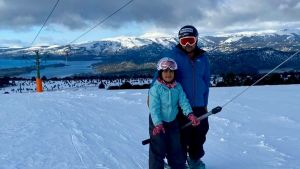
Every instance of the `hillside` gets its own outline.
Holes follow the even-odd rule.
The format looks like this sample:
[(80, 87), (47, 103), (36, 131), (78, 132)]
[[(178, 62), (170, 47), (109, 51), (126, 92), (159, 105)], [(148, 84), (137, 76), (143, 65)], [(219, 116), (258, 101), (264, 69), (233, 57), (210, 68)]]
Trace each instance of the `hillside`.
[[(60, 169), (64, 168), (81, 169), (147, 169), (148, 151), (148, 146), (141, 146), (141, 140), (148, 138), (148, 110), (146, 104), (147, 90), (121, 90), (115, 91), (99, 90), (94, 87), (84, 89), (70, 89), (53, 92), (0, 95), (0, 168), (11, 169), (20, 168), (41, 169)], [(283, 168), (288, 169), (298, 169), (300, 165), (299, 161), (300, 153), (300, 138), (299, 134), (300, 126), (299, 104), (300, 96), (300, 85), (287, 85), (285, 86), (263, 86), (253, 87), (232, 103), (227, 106), (217, 115), (209, 117), (210, 129), (205, 146), (206, 154), (203, 160), (207, 163), (207, 168), (246, 169), (260, 168), (265, 169)], [(227, 88), (212, 88), (209, 100), (209, 109), (223, 104), (245, 88), (243, 87), (229, 87)]]

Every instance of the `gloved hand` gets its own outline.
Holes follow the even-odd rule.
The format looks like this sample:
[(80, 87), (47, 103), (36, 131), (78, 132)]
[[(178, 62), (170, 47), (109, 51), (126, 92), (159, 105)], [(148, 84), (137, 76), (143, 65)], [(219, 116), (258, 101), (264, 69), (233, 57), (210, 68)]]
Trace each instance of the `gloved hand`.
[(152, 131), (153, 136), (155, 136), (161, 133), (161, 132), (165, 133), (165, 128), (164, 130), (163, 124), (158, 124), (160, 125), (155, 126)]
[(197, 118), (193, 113), (192, 113), (188, 115), (188, 119), (192, 122), (192, 126), (194, 126), (194, 127), (199, 125), (200, 123), (200, 122)]

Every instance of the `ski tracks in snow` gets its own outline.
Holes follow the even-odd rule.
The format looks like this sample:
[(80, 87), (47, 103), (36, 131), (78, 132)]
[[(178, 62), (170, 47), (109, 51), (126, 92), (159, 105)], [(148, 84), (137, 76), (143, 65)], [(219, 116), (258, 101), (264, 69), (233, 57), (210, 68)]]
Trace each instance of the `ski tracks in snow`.
[[(270, 115), (261, 115), (269, 112), (262, 112), (261, 109), (256, 109), (255, 106), (248, 106), (247, 104), (237, 103), (232, 103), (235, 109), (228, 107), (221, 113), (218, 115), (210, 117), (210, 130), (208, 134), (208, 138), (206, 144), (207, 155), (203, 158), (208, 161), (208, 168), (218, 168), (222, 166), (222, 168), (238, 169), (242, 166), (245, 168), (258, 168), (262, 169), (277, 168), (285, 168), (296, 169), (295, 166), (290, 166), (288, 163), (293, 157), (286, 153), (286, 151), (277, 149), (278, 144), (286, 144), (282, 142), (279, 143), (282, 137), (274, 132), (276, 128), (280, 129), (285, 127), (285, 125), (295, 127), (295, 121), (285, 116), (281, 116), (274, 118)], [(214, 160), (226, 162), (225, 164), (217, 163)], [(233, 116), (231, 115), (227, 117), (226, 113), (236, 114)], [(268, 123), (276, 123), (281, 125), (272, 124), (270, 128)], [(254, 114), (246, 114), (245, 112), (249, 113), (250, 112)], [(210, 163), (213, 166), (209, 166)]]
[[(73, 128), (67, 127), (67, 126), (63, 119), (63, 115), (61, 111), (59, 112), (61, 125), (63, 125), (65, 129), (67, 129), (69, 132), (70, 138), (72, 145), (80, 160), (85, 169), (88, 169), (86, 164), (85, 163), (81, 154), (79, 151), (79, 144), (76, 136), (75, 136), (73, 131), (71, 130), (74, 129), (75, 129), (75, 131), (79, 131), (76, 133), (80, 133), (80, 131), (75, 128)], [(76, 122), (75, 124), (73, 120), (73, 126), (76, 127)]]
[[(148, 146), (142, 146), (140, 142), (148, 137), (148, 121), (149, 115), (146, 103), (147, 90), (108, 91), (95, 89), (86, 91), (80, 90), (74, 91), (61, 91), (38, 94), (6, 95), (1, 98), (0, 112), (0, 144), (0, 168), (11, 169), (21, 168), (47, 169), (147, 169), (148, 155)], [(299, 100), (300, 86), (291, 86), (253, 87), (254, 92), (248, 92), (237, 100), (224, 108), (220, 113), (209, 117), (210, 127), (205, 145), (206, 154), (203, 159), (209, 169), (218, 169), (222, 168), (231, 169), (278, 169), (282, 168), (289, 169), (299, 169), (300, 138), (298, 133), (300, 129)], [(209, 105), (218, 105), (230, 98), (230, 94), (237, 92), (237, 88), (212, 88)]]
[(106, 98), (101, 98), (99, 99), (105, 102), (98, 105), (92, 105), (89, 111), (80, 110), (88, 100), (90, 97), (102, 97), (98, 95), (89, 95), (79, 94), (75, 96), (70, 96), (74, 99), (71, 103), (68, 99), (61, 102), (60, 104), (68, 109), (68, 112), (59, 111), (59, 116), (60, 124), (68, 131), (70, 139), (70, 143), (73, 147), (83, 168), (86, 169), (117, 169), (127, 169), (128, 167), (138, 169), (143, 169), (147, 161), (147, 152), (145, 151), (145, 147), (140, 146), (138, 151), (146, 153), (140, 154), (132, 154), (132, 148), (136, 148), (142, 138), (135, 138), (137, 131), (140, 135), (144, 130), (135, 130), (146, 124), (140, 121), (140, 115), (147, 117), (145, 113), (138, 115), (130, 110), (124, 110), (124, 107), (129, 104), (141, 104), (142, 101), (140, 97), (141, 93), (134, 93), (133, 96), (138, 96), (138, 101), (132, 100), (132, 97), (126, 98), (126, 92), (117, 92)]

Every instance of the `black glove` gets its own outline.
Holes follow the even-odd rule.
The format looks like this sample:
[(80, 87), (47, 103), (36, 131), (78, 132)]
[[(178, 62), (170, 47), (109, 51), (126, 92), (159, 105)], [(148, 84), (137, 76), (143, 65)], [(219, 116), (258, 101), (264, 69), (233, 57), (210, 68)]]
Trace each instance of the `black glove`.
[(218, 106), (216, 107), (211, 110), (212, 114), (215, 114), (221, 111), (222, 109), (222, 107), (220, 106)]

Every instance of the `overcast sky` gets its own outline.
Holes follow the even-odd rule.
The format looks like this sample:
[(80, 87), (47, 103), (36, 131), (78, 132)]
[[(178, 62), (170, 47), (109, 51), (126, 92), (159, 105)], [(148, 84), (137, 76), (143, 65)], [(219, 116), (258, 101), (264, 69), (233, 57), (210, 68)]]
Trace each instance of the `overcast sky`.
[[(103, 38), (119, 36), (139, 36), (148, 32), (158, 32), (168, 34), (176, 34), (179, 28), (187, 24), (192, 24), (198, 28), (200, 35), (213, 35), (223, 33), (231, 33), (245, 31), (256, 31), (288, 29), (300, 29), (300, 0), (135, 0), (129, 5), (120, 11), (105, 22), (78, 41), (98, 40)], [(86, 30), (114, 12), (130, 0), (60, 0), (59, 4), (48, 22), (45, 28), (41, 33), (35, 44), (63, 44), (68, 43), (73, 40)], [(33, 39), (53, 7), (57, 0), (0, 0), (0, 46), (29, 45)]]

